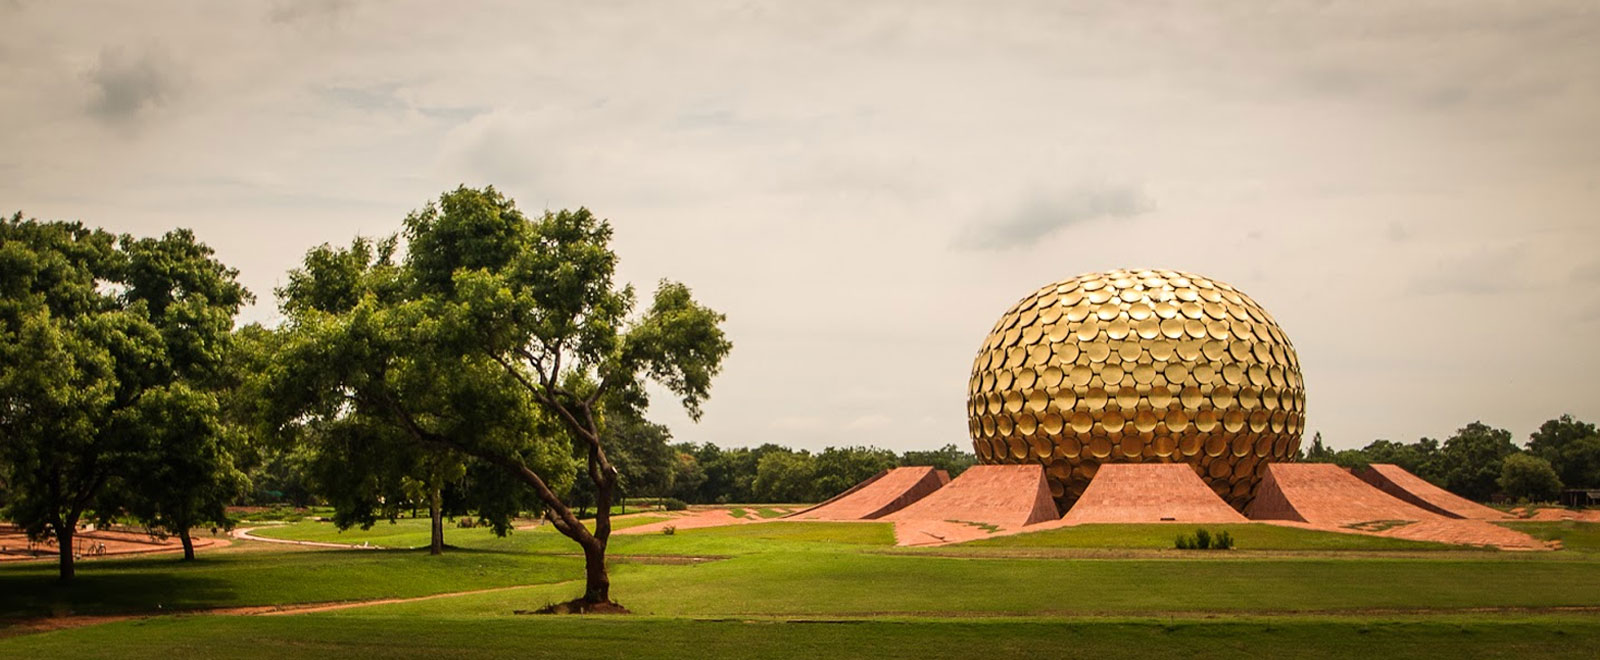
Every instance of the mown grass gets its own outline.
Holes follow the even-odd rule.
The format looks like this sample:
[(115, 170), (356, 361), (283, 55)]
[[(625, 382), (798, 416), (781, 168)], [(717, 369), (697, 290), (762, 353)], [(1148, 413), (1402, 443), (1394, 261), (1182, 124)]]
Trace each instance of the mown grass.
[(973, 657), (1198, 659), (1252, 657), (1295, 658), (1590, 658), (1600, 643), (1600, 621), (1592, 617), (1467, 617), (1359, 620), (1292, 618), (1231, 620), (1133, 619), (1077, 621), (1019, 621), (921, 620), (842, 622), (711, 621), (633, 617), (502, 617), (464, 620), (445, 617), (308, 617), (206, 617), (168, 618), (0, 639), (0, 656), (41, 658), (50, 657), (139, 659), (342, 657), (428, 658), (445, 657), (502, 658), (551, 657), (616, 658), (752, 658), (797, 659), (869, 657), (887, 660)]
[(1600, 554), (1600, 523), (1572, 521), (1519, 521), (1498, 523), (1508, 528), (1526, 533), (1539, 539), (1547, 541), (1560, 540), (1564, 550), (1582, 554)]
[[(357, 657), (513, 656), (652, 657), (967, 657), (982, 655), (1053, 657), (1440, 657), (1589, 657), (1600, 644), (1600, 615), (1556, 609), (1594, 606), (1600, 590), (1600, 560), (1588, 554), (1416, 552), (1437, 545), (1258, 525), (1222, 526), (1259, 549), (1316, 550), (1315, 556), (1138, 557), (1113, 559), (1021, 558), (983, 555), (1033, 547), (1166, 547), (1182, 525), (1085, 526), (938, 549), (940, 555), (895, 549), (889, 524), (785, 521), (612, 538), (613, 595), (637, 615), (617, 618), (515, 616), (511, 613), (575, 597), (582, 569), (571, 542), (547, 529), (520, 531), (498, 540), (484, 530), (451, 530), (446, 539), (470, 548), (431, 558), (420, 551), (223, 551), (186, 566), (169, 557), (84, 561), (77, 585), (58, 587), (52, 563), (0, 565), (0, 618), (56, 613), (160, 613), (201, 608), (398, 598), (522, 585), (483, 593), (274, 618), (223, 616), (165, 617), (0, 639), (0, 657)], [(1530, 523), (1588, 548), (1591, 529), (1580, 524)], [(328, 533), (331, 524), (301, 523), (272, 531), (302, 538)], [(625, 559), (637, 555), (721, 557), (714, 561), (684, 564)], [(426, 537), (424, 528), (392, 530), (397, 538)]]
[[(974, 548), (1080, 548), (1173, 549), (1176, 535), (1195, 532), (1196, 524), (1087, 524), (1070, 527), (977, 540), (939, 549), (958, 552)], [(1459, 550), (1470, 547), (1381, 537), (1321, 531), (1255, 523), (1239, 524), (1199, 525), (1213, 532), (1227, 531), (1233, 536), (1237, 550), (1304, 551), (1404, 551)]]
[(77, 577), (67, 585), (58, 584), (54, 562), (31, 562), (0, 566), (0, 618), (55, 615), (166, 612), (208, 608), (409, 597), (446, 592), (569, 580), (581, 577), (582, 563), (578, 558), (475, 552), (453, 552), (434, 558), (421, 551), (352, 551), (330, 550), (311, 552), (262, 552), (200, 553), (194, 562), (180, 562), (172, 555), (80, 562)]
[[(756, 554), (689, 566), (641, 565), (614, 577), (613, 594), (634, 612), (653, 615), (707, 617), (732, 616), (824, 617), (841, 616), (1065, 616), (1151, 614), (1364, 612), (1591, 606), (1600, 590), (1600, 564), (1574, 561), (1520, 562), (1397, 559), (1379, 560), (1324, 559), (1253, 561), (960, 559), (838, 552)], [(569, 586), (536, 586), (451, 599), (447, 609), (457, 615), (493, 616), (571, 598)], [(380, 606), (363, 612), (426, 615), (442, 606), (431, 602)]]
[[(609, 547), (611, 554), (680, 555), (731, 555), (816, 549), (816, 544), (839, 544), (847, 547), (866, 545), (888, 546), (894, 543), (892, 527), (885, 523), (777, 522), (759, 524), (680, 530), (671, 535), (658, 534), (613, 536)], [(270, 538), (357, 544), (365, 542), (384, 547), (421, 547), (428, 543), (427, 521), (402, 520), (397, 524), (380, 523), (369, 530), (351, 529), (341, 533), (330, 523), (304, 522), (283, 526), (258, 528), (253, 534)], [(577, 552), (577, 545), (547, 526), (534, 529), (516, 530), (506, 537), (495, 537), (491, 531), (483, 528), (446, 530), (445, 537), (447, 544), (463, 548), (509, 552), (565, 554)], [(653, 515), (619, 520), (618, 529), (663, 520)]]

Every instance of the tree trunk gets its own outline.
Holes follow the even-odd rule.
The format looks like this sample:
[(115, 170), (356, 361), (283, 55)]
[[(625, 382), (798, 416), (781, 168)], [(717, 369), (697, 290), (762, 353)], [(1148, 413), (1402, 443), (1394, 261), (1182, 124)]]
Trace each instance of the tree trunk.
[(442, 513), (442, 485), (436, 483), (432, 485), (430, 504), (431, 528), (431, 536), (430, 555), (441, 555), (444, 547)]
[(193, 561), (195, 558), (193, 541), (189, 529), (186, 527), (179, 531), (179, 535), (184, 551), (184, 556), (183, 561)]
[(59, 556), (59, 580), (63, 582), (72, 580), (75, 575), (75, 555), (73, 551), (74, 524), (58, 525), (56, 531)]
[(605, 559), (605, 550), (604, 543), (600, 542), (592, 545), (584, 543), (586, 570), (586, 585), (583, 600), (588, 603), (597, 604), (610, 602), (609, 593), (610, 582)]

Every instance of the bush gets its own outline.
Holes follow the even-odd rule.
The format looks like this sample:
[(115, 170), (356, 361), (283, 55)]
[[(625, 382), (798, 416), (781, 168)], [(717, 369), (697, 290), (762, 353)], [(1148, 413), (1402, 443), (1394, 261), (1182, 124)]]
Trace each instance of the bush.
[(1203, 550), (1208, 549), (1225, 550), (1234, 548), (1234, 539), (1228, 531), (1221, 531), (1214, 534), (1203, 528), (1197, 528), (1193, 535), (1180, 535), (1175, 538), (1175, 548), (1182, 550)]
[(671, 497), (662, 499), (662, 504), (667, 511), (679, 511), (686, 510), (688, 507), (687, 503), (680, 499)]
[(675, 526), (664, 526), (661, 531), (663, 535), (675, 535)]

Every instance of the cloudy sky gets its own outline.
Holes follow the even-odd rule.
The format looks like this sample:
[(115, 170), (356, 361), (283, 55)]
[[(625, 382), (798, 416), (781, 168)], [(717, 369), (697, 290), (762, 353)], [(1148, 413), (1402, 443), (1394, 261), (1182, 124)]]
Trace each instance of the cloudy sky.
[(64, 3), (0, 0), (0, 210), (145, 234), (192, 226), (260, 297), (244, 321), (278, 320), (272, 291), (310, 246), (395, 231), (406, 213), (458, 184), (499, 186), (529, 211), (585, 205), (614, 222), (625, 277), (648, 290), (662, 276), (683, 281), (726, 317), (734, 348), (701, 424), (691, 424), (662, 397), (651, 414), (685, 440), (739, 446), (771, 441), (805, 448), (868, 443), (900, 450), (966, 442), (963, 397), (971, 359), (996, 317), (1027, 291), (1084, 272), (1125, 266), (1183, 269), (1232, 283), (1273, 312), (1298, 349), (1307, 387), (1309, 426), (1336, 447), (1448, 434), (1473, 419), (1510, 429), (1522, 440), (1540, 421), (1567, 412), (1600, 422), (1600, 5), (1582, 2), (1293, 3), (651, 2), (629, 3), (248, 2)]

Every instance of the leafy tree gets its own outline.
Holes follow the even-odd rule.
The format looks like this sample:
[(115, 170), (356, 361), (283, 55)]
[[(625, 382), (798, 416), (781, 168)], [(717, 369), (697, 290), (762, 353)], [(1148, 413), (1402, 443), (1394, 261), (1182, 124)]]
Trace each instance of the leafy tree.
[(1549, 461), (1539, 457), (1519, 452), (1505, 457), (1502, 462), (1502, 468), (1497, 483), (1507, 497), (1520, 501), (1554, 501), (1562, 490), (1562, 483)]
[[(608, 603), (610, 583), (604, 560), (619, 477), (609, 455), (613, 430), (608, 419), (640, 411), (648, 404), (644, 382), (660, 383), (696, 418), (729, 345), (719, 328), (722, 316), (696, 303), (683, 285), (663, 281), (647, 310), (635, 317), (633, 290), (613, 284), (616, 257), (610, 248), (611, 226), (582, 209), (528, 218), (496, 191), (459, 188), (405, 219), (406, 259), (396, 262), (398, 241), (358, 242), (346, 251), (315, 249), (282, 292), (292, 336), (276, 389), (286, 402), (273, 417), (281, 429), (311, 417), (333, 425), (361, 416), (393, 427), (427, 450), (453, 452), (496, 467), (534, 491), (550, 524), (582, 547), (586, 560), (585, 603)], [(581, 523), (564, 497), (573, 480), (572, 443), (577, 443), (597, 511), (593, 531)]]
[(1503, 459), (1518, 451), (1511, 441), (1511, 435), (1507, 430), (1493, 428), (1479, 422), (1474, 422), (1457, 431), (1455, 435), (1446, 440), (1442, 448), (1440, 461), (1447, 489), (1460, 496), (1479, 501), (1489, 500), (1497, 491)]
[(539, 493), (553, 527), (580, 545), (586, 558), (585, 604), (609, 602), (609, 580), (604, 557), (611, 530), (610, 509), (616, 495), (618, 472), (607, 453), (611, 445), (606, 416), (649, 405), (644, 382), (652, 380), (677, 397), (692, 419), (698, 419), (711, 382), (730, 346), (720, 327), (723, 316), (697, 303), (684, 285), (663, 280), (643, 314), (632, 317), (635, 299), (632, 287), (614, 284), (616, 256), (610, 249), (611, 226), (586, 210), (552, 212), (530, 219), (492, 188), (477, 190), (462, 187), (407, 218), (408, 269), (420, 294), (436, 304), (430, 307), (466, 354), (489, 358), (585, 453), (585, 475), (595, 494), (596, 517), (593, 531), (581, 524), (543, 476), (506, 453), (442, 436), (438, 441), (511, 471)]
[[(175, 230), (158, 239), (119, 237), (75, 223), (24, 221), (20, 213), (0, 222), (0, 461), (10, 493), (4, 513), (35, 539), (53, 537), (58, 546), (61, 579), (70, 580), (75, 573), (73, 546), (76, 527), (87, 514), (107, 520), (119, 504), (138, 503), (135, 512), (156, 527), (179, 526), (212, 516), (234, 475), (194, 473), (232, 465), (217, 426), (209, 422), (216, 404), (212, 386), (227, 346), (233, 316), (249, 294), (188, 230)], [(202, 436), (178, 438), (168, 424)], [(182, 479), (160, 484), (159, 475), (183, 475)], [(111, 490), (126, 495), (120, 501), (105, 497)]]
[(900, 457), (899, 466), (931, 466), (937, 469), (945, 470), (952, 478), (957, 476), (976, 463), (976, 456), (970, 452), (964, 451), (954, 444), (947, 444), (939, 449), (930, 451), (907, 451)]
[(1332, 449), (1326, 447), (1323, 443), (1320, 431), (1314, 434), (1313, 440), (1310, 446), (1302, 451), (1298, 458), (1300, 462), (1319, 463), (1328, 463), (1335, 462), (1336, 454)]
[[(443, 550), (443, 482), (460, 475), (467, 454), (457, 447), (492, 448), (505, 459), (563, 475), (570, 463), (562, 448), (547, 440), (549, 427), (534, 414), (531, 401), (497, 365), (485, 358), (463, 356), (440, 336), (436, 301), (420, 294), (409, 270), (395, 261), (398, 239), (356, 240), (347, 248), (315, 247), (278, 293), (286, 319), (276, 361), (266, 369), (260, 386), (269, 408), (261, 413), (274, 437), (316, 447), (316, 482), (335, 505), (337, 525), (370, 527), (379, 517), (395, 518), (399, 505), (417, 495), (416, 482), (423, 484), (432, 522), (430, 550), (436, 554)], [(496, 531), (506, 533), (515, 510), (507, 505), (486, 507)], [(557, 479), (557, 487), (565, 488), (571, 481)]]
[(1528, 447), (1529, 452), (1548, 461), (1557, 472), (1561, 480), (1570, 487), (1591, 487), (1600, 486), (1600, 433), (1593, 424), (1574, 419), (1569, 413), (1558, 418), (1546, 421), (1531, 435)]
[(818, 499), (818, 491), (815, 480), (816, 461), (808, 452), (778, 451), (769, 451), (759, 458), (754, 483), (754, 500), (766, 502), (806, 502)]
[(694, 451), (694, 446), (689, 443), (674, 445), (673, 474), (669, 496), (687, 502), (701, 502), (699, 494), (707, 479), (707, 475)]
[(180, 537), (186, 562), (195, 559), (191, 528), (207, 525), (230, 529), (232, 525), (225, 507), (248, 489), (248, 479), (234, 464), (233, 451), (241, 441), (238, 433), (224, 424), (215, 398), (179, 382), (169, 387), (149, 390), (130, 416), (130, 424), (142, 429), (148, 444), (145, 450), (129, 458), (132, 478), (125, 480), (119, 490), (125, 510), (154, 530)]
[[(884, 470), (894, 467), (897, 463), (897, 458), (893, 452), (873, 447), (849, 447), (839, 448), (829, 447), (815, 456), (813, 474), (813, 485), (810, 491), (811, 497), (820, 498), (839, 493)], [(784, 501), (808, 501), (804, 500), (782, 500)]]

